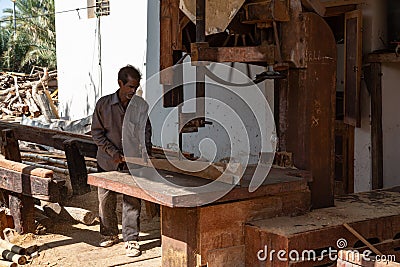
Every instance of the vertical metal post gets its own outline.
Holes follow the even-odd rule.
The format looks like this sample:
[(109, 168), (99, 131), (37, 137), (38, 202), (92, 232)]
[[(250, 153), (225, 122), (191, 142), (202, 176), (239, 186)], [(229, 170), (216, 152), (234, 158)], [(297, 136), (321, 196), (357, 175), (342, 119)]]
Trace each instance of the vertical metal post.
[[(200, 122), (200, 126), (204, 126), (205, 118), (205, 77), (204, 66), (196, 66), (196, 116)], [(205, 20), (206, 0), (196, 0), (196, 41), (197, 43), (201, 42), (205, 42), (206, 38), (205, 37), (205, 29), (206, 25)]]
[(16, 0), (12, 0), (13, 4), (13, 18), (14, 34), (14, 38), (16, 38)]

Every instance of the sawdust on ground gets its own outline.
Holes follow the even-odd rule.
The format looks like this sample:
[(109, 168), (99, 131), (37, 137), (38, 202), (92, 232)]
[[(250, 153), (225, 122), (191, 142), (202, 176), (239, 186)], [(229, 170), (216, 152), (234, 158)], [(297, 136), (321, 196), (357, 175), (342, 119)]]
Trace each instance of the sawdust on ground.
[[(27, 234), (18, 237), (12, 242), (25, 247), (36, 245), (39, 247), (39, 256), (31, 260), (27, 265), (34, 266), (60, 266), (64, 267), (75, 266), (121, 266), (144, 267), (156, 267), (161, 266), (160, 217), (148, 218), (145, 211), (145, 206), (142, 204), (140, 244), (143, 252), (141, 256), (134, 258), (130, 258), (125, 255), (124, 244), (120, 233), (120, 243), (108, 248), (102, 248), (98, 246), (100, 238), (99, 229), (99, 224), (88, 226), (79, 223), (63, 222), (57, 222), (53, 221), (51, 226), (47, 226), (47, 234), (43, 235), (39, 235)], [(91, 192), (82, 196), (76, 196), (67, 201), (65, 205), (88, 209), (98, 215), (97, 189), (93, 187)], [(119, 197), (117, 212), (120, 222), (121, 216), (121, 197)]]

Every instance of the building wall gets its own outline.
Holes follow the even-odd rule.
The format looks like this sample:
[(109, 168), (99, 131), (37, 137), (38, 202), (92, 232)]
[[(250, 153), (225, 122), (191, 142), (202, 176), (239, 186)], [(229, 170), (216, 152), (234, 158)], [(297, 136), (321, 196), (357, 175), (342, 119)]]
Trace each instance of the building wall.
[[(147, 0), (133, 1), (126, 1), (110, 0), (110, 15), (98, 19), (94, 18), (88, 19), (87, 10), (56, 14), (58, 76), (59, 82), (59, 111), (61, 116), (70, 119), (79, 119), (92, 114), (96, 102), (101, 96), (112, 93), (118, 88), (117, 79), (118, 70), (125, 65), (130, 64), (138, 67), (146, 78), (145, 67), (147, 24)], [(87, 0), (55, 0), (56, 12), (87, 7)]]
[(382, 111), (383, 146), (383, 163), (384, 187), (391, 187), (400, 185), (399, 169), (400, 149), (400, 118), (399, 114), (400, 110), (399, 106), (400, 96), (399, 84), (400, 80), (400, 64), (396, 63), (386, 63), (382, 65), (383, 80), (382, 78), (382, 100), (383, 104)]

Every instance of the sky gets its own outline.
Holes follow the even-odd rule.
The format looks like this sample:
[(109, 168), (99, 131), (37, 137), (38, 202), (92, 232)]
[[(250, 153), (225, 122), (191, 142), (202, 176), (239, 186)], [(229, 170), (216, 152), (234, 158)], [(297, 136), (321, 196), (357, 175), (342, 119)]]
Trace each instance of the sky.
[(0, 0), (0, 17), (4, 16), (3, 15), (3, 9), (8, 8), (12, 8), (13, 6), (13, 2), (10, 0)]

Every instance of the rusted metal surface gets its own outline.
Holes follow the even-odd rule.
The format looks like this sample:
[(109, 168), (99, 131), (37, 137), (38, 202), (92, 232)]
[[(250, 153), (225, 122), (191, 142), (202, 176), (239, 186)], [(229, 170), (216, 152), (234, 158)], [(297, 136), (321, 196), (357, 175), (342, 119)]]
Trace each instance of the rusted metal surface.
[(307, 66), (306, 57), (306, 50), (307, 46), (306, 41), (306, 33), (308, 30), (306, 27), (304, 17), (302, 11), (302, 6), (300, 0), (290, 0), (290, 7), (289, 11), (290, 17), (290, 21), (281, 24), (281, 40), (282, 48), (281, 46), (282, 60), (285, 62), (290, 63), (291, 67), (299, 68), (303, 68)]
[(302, 0), (303, 7), (304, 5), (308, 10), (313, 11), (314, 11), (321, 16), (324, 16), (326, 9), (324, 5), (322, 4), (320, 0)]
[[(178, 0), (164, 0), (160, 2), (160, 58), (160, 70), (163, 70), (173, 66), (173, 49), (180, 50), (182, 47), (182, 35), (180, 26), (179, 15)], [(173, 84), (173, 72), (170, 68), (168, 71), (164, 71), (160, 73), (160, 83), (165, 85), (169, 85)]]
[(192, 43), (192, 61), (202, 61), (225, 62), (249, 62), (247, 63), (256, 62), (272, 62), (273, 65), (275, 58), (275, 46), (271, 45), (250, 47), (208, 47), (207, 43), (201, 44)]
[[(301, 22), (293, 32), (295, 40), (296, 33), (300, 33), (300, 28), (308, 29), (303, 33), (302, 52), (293, 57), (303, 61), (301, 65), (307, 68), (289, 70), (289, 76), (286, 92), (281, 93), (287, 98), (282, 104), (280, 117), (284, 119), (278, 123), (281, 129), (286, 129), (286, 133), (279, 133), (280, 137), (285, 139), (283, 144), (287, 151), (293, 152), (294, 165), (301, 169), (311, 170), (313, 177), (313, 181), (311, 187), (313, 208), (325, 207), (333, 205), (334, 159), (334, 130), (335, 108), (336, 74), (336, 46), (334, 37), (329, 27), (322, 18), (313, 13), (302, 13)], [(293, 50), (294, 54), (301, 51)], [(288, 50), (284, 48), (287, 57)], [(283, 80), (281, 88), (285, 85)]]
[[(205, 31), (206, 29), (206, 35), (218, 33), (225, 31), (227, 27), (241, 7), (246, 0), (232, 0), (228, 1), (214, 0), (206, 0), (206, 14), (205, 18), (206, 22)], [(196, 23), (196, 0), (180, 0), (180, 8), (187, 17), (194, 23)]]
[(240, 22), (244, 23), (253, 24), (266, 22), (279, 21), (281, 22), (290, 20), (288, 6), (287, 1), (265, 1), (261, 2), (251, 3), (244, 5), (245, 14), (245, 18)]

